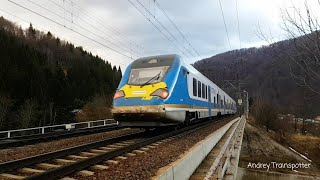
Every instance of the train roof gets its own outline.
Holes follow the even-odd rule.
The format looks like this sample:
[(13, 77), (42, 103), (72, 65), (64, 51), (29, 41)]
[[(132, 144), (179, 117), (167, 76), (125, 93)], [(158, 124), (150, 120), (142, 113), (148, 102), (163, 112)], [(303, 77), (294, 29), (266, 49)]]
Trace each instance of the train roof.
[(166, 55), (162, 55), (152, 56), (140, 58), (136, 60), (132, 63), (132, 68), (145, 68), (149, 67), (166, 66), (171, 66), (176, 58), (178, 56), (175, 54), (170, 54)]

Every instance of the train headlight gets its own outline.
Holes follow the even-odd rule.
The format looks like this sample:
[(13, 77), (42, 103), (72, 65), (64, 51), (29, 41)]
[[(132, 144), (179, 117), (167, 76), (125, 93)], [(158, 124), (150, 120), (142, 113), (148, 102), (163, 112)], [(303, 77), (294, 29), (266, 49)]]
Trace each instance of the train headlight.
[(114, 95), (114, 99), (120, 98), (125, 96), (124, 91), (121, 90), (117, 90), (115, 94)]
[(169, 95), (169, 94), (168, 90), (164, 89), (158, 89), (152, 93), (151, 92), (151, 96), (157, 96), (164, 99), (168, 97)]

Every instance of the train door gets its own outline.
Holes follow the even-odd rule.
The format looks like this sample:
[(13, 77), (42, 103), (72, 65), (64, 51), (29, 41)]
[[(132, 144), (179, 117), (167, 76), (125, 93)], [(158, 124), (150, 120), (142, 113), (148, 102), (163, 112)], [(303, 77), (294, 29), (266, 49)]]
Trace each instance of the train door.
[(208, 104), (209, 112), (209, 117), (213, 116), (211, 114), (211, 109), (212, 105), (211, 100), (211, 88), (212, 87), (208, 86), (208, 102), (209, 106)]

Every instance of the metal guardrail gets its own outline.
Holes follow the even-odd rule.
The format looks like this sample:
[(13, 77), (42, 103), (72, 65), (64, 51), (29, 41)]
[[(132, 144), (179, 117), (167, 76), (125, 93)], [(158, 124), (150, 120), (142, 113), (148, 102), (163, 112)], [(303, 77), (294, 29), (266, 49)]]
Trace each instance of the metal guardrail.
[(0, 140), (19, 137), (34, 135), (46, 134), (47, 133), (61, 131), (66, 131), (78, 129), (87, 129), (101, 127), (113, 125), (118, 125), (118, 122), (113, 119), (106, 119), (102, 120), (91, 121), (76, 123), (64, 124), (48, 126), (29, 128), (4, 131), (0, 131)]

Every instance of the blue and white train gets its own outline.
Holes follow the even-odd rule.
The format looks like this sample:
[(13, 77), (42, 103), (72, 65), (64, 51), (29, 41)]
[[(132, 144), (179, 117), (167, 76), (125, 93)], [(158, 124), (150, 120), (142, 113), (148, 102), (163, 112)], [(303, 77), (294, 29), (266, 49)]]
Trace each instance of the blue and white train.
[(126, 126), (149, 127), (164, 126), (182, 124), (188, 124), (192, 121), (198, 119), (230, 114), (235, 114), (237, 110), (235, 101), (227, 94), (215, 84), (190, 65), (184, 62), (179, 55), (163, 55), (148, 57), (137, 59), (128, 66), (122, 78), (114, 97), (112, 112), (115, 120), (119, 121), (120, 125)]

